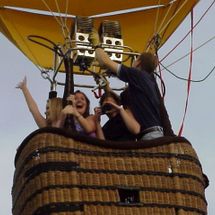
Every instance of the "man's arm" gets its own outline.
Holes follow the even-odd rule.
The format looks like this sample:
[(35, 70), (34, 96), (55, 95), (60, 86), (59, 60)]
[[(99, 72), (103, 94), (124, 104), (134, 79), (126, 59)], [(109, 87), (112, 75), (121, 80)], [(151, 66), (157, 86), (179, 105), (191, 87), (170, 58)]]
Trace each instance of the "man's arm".
[(94, 30), (90, 33), (89, 38), (89, 39), (95, 48), (95, 52), (97, 61), (98, 61), (100, 66), (110, 70), (116, 75), (117, 75), (118, 69), (120, 64), (117, 63), (111, 60), (107, 53), (100, 47), (99, 47), (101, 43), (99, 37), (99, 36), (96, 30)]
[(110, 70), (116, 75), (117, 75), (119, 66), (121, 65), (117, 63), (110, 59), (110, 58), (106, 52), (101, 48), (96, 48), (95, 52), (97, 61), (98, 61), (100, 66), (104, 67)]

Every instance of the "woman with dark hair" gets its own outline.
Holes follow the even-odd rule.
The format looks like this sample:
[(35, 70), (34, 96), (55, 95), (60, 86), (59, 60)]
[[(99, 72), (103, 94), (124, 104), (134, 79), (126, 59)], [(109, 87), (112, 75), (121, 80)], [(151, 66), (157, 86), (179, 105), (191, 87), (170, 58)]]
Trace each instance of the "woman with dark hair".
[(66, 105), (61, 114), (61, 123), (62, 125), (65, 121), (66, 116), (69, 114), (73, 116), (76, 129), (77, 132), (94, 137), (96, 136), (95, 131), (96, 133), (96, 126), (95, 117), (89, 113), (90, 111), (90, 102), (87, 96), (82, 92), (78, 90), (78, 91), (75, 92), (74, 95), (70, 95), (67, 99), (69, 102), (70, 100), (72, 104), (70, 104)]
[(48, 126), (55, 127), (59, 127), (63, 128), (67, 114), (70, 114), (74, 116), (75, 125), (76, 127), (76, 131), (85, 134), (95, 137), (96, 126), (95, 117), (89, 114), (90, 108), (90, 101), (84, 93), (80, 91), (75, 91), (74, 95), (70, 95), (67, 99), (72, 101), (73, 105), (66, 105), (63, 109), (63, 102), (61, 98), (55, 98), (48, 99), (46, 107), (46, 111), (45, 113), (46, 117), (43, 116), (39, 110), (38, 106), (36, 102), (32, 96), (27, 86), (27, 80), (25, 76), (24, 79), (15, 87), (22, 90), (24, 96), (29, 109), (35, 121), (39, 128), (48, 127)]
[[(115, 93), (113, 91), (109, 91), (105, 93), (101, 96), (100, 103), (100, 108), (96, 108), (95, 111), (98, 120), (97, 121), (97, 137), (101, 139), (103, 139), (117, 141), (136, 140), (136, 136), (139, 132), (140, 130), (140, 126), (133, 116), (133, 115), (129, 109), (125, 108), (121, 105), (121, 101), (119, 96)], [(103, 127), (101, 128), (99, 121), (100, 117), (101, 114), (106, 114), (108, 116), (109, 120), (105, 123)]]

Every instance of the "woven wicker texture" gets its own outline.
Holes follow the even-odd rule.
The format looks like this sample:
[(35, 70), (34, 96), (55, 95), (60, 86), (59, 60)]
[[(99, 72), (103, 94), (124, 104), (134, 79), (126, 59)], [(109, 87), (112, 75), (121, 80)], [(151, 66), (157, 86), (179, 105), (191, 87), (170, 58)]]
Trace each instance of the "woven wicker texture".
[(159, 215), (200, 215), (207, 214), (207, 203), (205, 199), (205, 183), (200, 163), (196, 154), (190, 143), (186, 142), (173, 142), (159, 146), (127, 150), (108, 148), (79, 141), (63, 135), (47, 132), (41, 132), (28, 139), (16, 158), (13, 188), (12, 190), (13, 206), (13, 215), (46, 215), (50, 214), (57, 215), (115, 215), (129, 215), (133, 214), (138, 215), (146, 214)]

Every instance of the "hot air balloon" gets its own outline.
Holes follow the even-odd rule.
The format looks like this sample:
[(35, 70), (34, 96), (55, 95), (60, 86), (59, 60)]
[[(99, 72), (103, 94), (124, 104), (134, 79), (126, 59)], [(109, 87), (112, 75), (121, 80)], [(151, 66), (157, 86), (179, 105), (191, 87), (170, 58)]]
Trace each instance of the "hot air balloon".
[[(25, 138), (19, 147), (15, 159), (15, 165), (14, 182), (12, 190), (13, 206), (13, 215), (72, 214), (163, 214), (207, 214), (207, 203), (205, 197), (205, 189), (208, 183), (207, 178), (204, 174), (198, 157), (190, 142), (185, 137), (167, 136), (150, 141), (128, 142), (122, 142), (106, 141), (80, 135), (64, 129), (47, 127), (35, 131)], [(197, 0), (157, 0), (147, 1), (141, 0), (133, 1), (105, 0), (101, 1), (69, 0), (34, 0), (30, 1), (22, 0), (1, 0), (0, 5), (0, 31), (31, 61), (38, 67), (42, 74), (54, 74), (50, 80), (50, 90), (54, 91), (56, 85), (60, 85), (57, 79), (58, 73), (65, 73), (65, 95), (72, 93), (75, 85), (73, 75), (77, 74), (85, 76), (91, 75), (100, 79), (105, 83), (107, 78), (100, 67), (94, 61), (94, 49), (87, 37), (92, 28), (99, 29), (109, 40), (103, 42), (103, 48), (116, 60), (129, 65), (134, 57), (143, 51), (157, 52), (177, 28), (198, 2)]]

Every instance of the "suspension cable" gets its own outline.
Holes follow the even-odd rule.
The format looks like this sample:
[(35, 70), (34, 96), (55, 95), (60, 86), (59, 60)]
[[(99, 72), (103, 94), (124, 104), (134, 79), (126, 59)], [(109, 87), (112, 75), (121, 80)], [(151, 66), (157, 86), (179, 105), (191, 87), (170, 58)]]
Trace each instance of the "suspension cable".
[(65, 24), (67, 21), (68, 15), (69, 1), (70, 0), (66, 0), (66, 4), (65, 13), (65, 19), (64, 17), (65, 20)]
[(164, 98), (166, 93), (166, 87), (164, 82), (161, 76), (159, 75), (161, 74), (159, 74), (155, 72), (154, 71), (154, 75), (158, 77), (160, 79), (161, 85), (162, 98)]
[(162, 27), (164, 28), (159, 29), (158, 33), (161, 34), (167, 27), (170, 23), (175, 17), (187, 2), (188, 0), (184, 1), (183, 3), (174, 14), (173, 16), (170, 16), (172, 17), (168, 20), (169, 21), (165, 23), (167, 24)]
[(193, 29), (189, 29), (191, 30), (177, 43), (179, 44), (176, 44), (176, 46), (172, 48), (169, 52), (170, 53), (168, 53), (160, 60), (162, 61), (174, 51), (186, 38), (195, 27), (200, 23), (203, 18), (208, 12), (211, 8), (215, 2), (215, 0), (211, 3), (211, 4), (203, 14), (193, 27)]
[[(168, 72), (176, 78), (183, 81), (188, 81), (188, 79), (186, 78), (181, 77), (177, 75), (170, 70), (166, 67), (160, 62), (159, 64)], [(195, 83), (199, 83), (205, 81), (215, 70), (215, 65), (210, 71), (204, 78), (197, 80), (191, 79), (190, 81)]]
[[(172, 63), (165, 67), (163, 66), (167, 71), (166, 67), (167, 68), (175, 64), (180, 61), (186, 57), (190, 55), (190, 52), (189, 52), (186, 54), (174, 61)], [(194, 49), (193, 48), (193, 52), (194, 52), (206, 45), (208, 43), (215, 39), (215, 34), (214, 36), (200, 45)], [(161, 63), (162, 62), (164, 58), (159, 62)]]
[[(58, 23), (61, 28), (63, 36), (64, 36), (64, 39), (68, 39), (68, 36), (70, 32), (67, 25), (66, 24), (66, 18), (65, 20), (64, 22), (62, 15), (61, 14), (61, 13), (58, 2), (56, 1), (58, 0), (55, 0), (55, 3), (58, 11), (59, 17), (54, 14), (56, 13), (54, 13), (46, 2), (46, 0), (41, 0), (46, 7), (55, 19), (57, 23)], [(68, 9), (68, 0), (66, 6), (66, 12)]]
[[(162, 75), (162, 71), (159, 63), (158, 66), (159, 76), (156, 72), (155, 74), (159, 77), (160, 81), (161, 93), (163, 99), (165, 95), (165, 86)], [(159, 59), (158, 52), (156, 52), (157, 61), (159, 62)]]
[(161, 29), (170, 11), (173, 5), (173, 3), (169, 3), (169, 7), (168, 10), (165, 15), (162, 21), (158, 30), (157, 29), (157, 33), (161, 32)]
[[(59, 5), (57, 0), (55, 0), (55, 4), (57, 8), (61, 23), (62, 33), (63, 31), (64, 38), (68, 38), (68, 36), (70, 32), (66, 24), (66, 20), (64, 19), (63, 18), (60, 10)], [(68, 6), (66, 3), (66, 11), (68, 9), (67, 6)]]
[[(154, 34), (155, 36), (157, 32), (156, 28), (157, 30), (158, 20), (160, 9), (160, 7), (158, 7), (157, 10), (154, 24)], [(158, 0), (158, 4), (160, 5), (160, 0)]]
[(59, 25), (59, 26), (63, 27), (61, 25), (61, 23), (58, 19), (58, 18), (54, 13), (46, 2), (46, 0), (41, 0), (43, 3), (47, 8), (52, 15), (54, 17), (56, 21)]
[[(192, 69), (193, 52), (193, 30), (191, 30), (191, 45), (190, 50), (191, 48), (190, 55), (190, 64), (188, 77), (187, 88), (187, 95), (185, 104), (184, 113), (181, 124), (178, 134), (178, 136), (181, 136), (183, 131), (185, 119), (188, 107), (189, 100), (191, 87), (191, 83)], [(191, 29), (193, 29), (193, 9), (191, 12)]]

